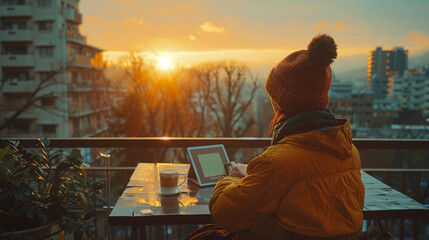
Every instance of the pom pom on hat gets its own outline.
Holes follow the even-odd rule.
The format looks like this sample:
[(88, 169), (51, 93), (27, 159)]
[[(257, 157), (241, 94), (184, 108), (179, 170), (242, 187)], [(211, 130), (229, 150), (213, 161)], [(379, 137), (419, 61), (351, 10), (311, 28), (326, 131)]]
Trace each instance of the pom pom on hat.
[(337, 56), (337, 46), (334, 40), (331, 36), (324, 34), (319, 34), (312, 39), (306, 50), (300, 50), (292, 53), (279, 62), (270, 72), (265, 83), (265, 89), (270, 97), (276, 112), (279, 112), (288, 118), (302, 112), (320, 109), (326, 109), (329, 101), (329, 90), (331, 85), (332, 75), (330, 65)]
[(333, 61), (337, 56), (337, 46), (335, 43), (334, 39), (328, 35), (324, 34), (320, 35), (320, 34), (316, 36), (315, 36), (309, 44), (307, 48), (308, 49), (308, 53), (310, 60), (317, 64), (325, 66), (330, 64), (334, 62)]

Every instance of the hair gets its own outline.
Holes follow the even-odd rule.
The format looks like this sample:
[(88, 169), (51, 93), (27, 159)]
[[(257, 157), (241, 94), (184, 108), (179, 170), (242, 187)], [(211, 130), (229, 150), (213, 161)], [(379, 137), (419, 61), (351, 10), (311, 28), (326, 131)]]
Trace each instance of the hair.
[(279, 111), (275, 111), (272, 120), (270, 122), (269, 126), (269, 130), (268, 135), (272, 134), (276, 125), (280, 122), (286, 119), (286, 115), (283, 113)]

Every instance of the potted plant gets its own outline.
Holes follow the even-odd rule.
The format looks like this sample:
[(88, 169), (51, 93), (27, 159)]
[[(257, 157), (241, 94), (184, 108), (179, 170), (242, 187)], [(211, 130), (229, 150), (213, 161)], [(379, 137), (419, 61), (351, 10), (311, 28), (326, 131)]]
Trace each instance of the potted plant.
[[(23, 236), (27, 236), (30, 231), (30, 236), (38, 238), (62, 232), (66, 234), (74, 233), (76, 238), (85, 234), (92, 236), (95, 230), (94, 217), (95, 219), (94, 195), (100, 193), (103, 184), (87, 178), (86, 172), (83, 168), (83, 159), (79, 150), (74, 149), (68, 155), (61, 150), (54, 150), (49, 148), (49, 139), (39, 140), (38, 147), (27, 150), (19, 147), (19, 143), (15, 143), (8, 141), (1, 140), (0, 159), (0, 237), (13, 238)], [(35, 234), (31, 230), (39, 230), (45, 226), (49, 231)], [(54, 224), (59, 227), (52, 233), (49, 229)]]

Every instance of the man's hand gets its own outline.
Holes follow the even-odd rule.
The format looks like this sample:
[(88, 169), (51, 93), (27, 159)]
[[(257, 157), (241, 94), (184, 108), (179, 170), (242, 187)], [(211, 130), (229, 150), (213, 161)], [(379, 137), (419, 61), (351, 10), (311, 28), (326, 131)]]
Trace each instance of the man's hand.
[(231, 166), (232, 168), (232, 170), (230, 171), (228, 176), (236, 177), (241, 178), (245, 176), (247, 167), (247, 164), (237, 163), (236, 163), (233, 161), (225, 165), (227, 166)]

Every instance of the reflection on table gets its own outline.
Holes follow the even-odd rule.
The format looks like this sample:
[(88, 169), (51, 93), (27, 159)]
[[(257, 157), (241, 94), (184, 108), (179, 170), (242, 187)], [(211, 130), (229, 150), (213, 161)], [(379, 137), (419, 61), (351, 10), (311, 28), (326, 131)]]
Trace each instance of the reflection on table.
[(188, 180), (179, 187), (180, 193), (175, 195), (162, 195), (157, 192), (160, 188), (159, 181), (159, 171), (168, 168), (173, 168), (177, 170), (181, 173), (187, 174), (190, 166), (189, 164), (172, 164), (160, 163), (156, 164), (146, 163), (140, 163), (134, 171), (126, 188), (116, 204), (109, 217), (109, 225), (160, 224), (208, 223), (213, 222), (208, 209), (208, 203), (213, 191), (213, 187), (206, 187), (202, 188)]

